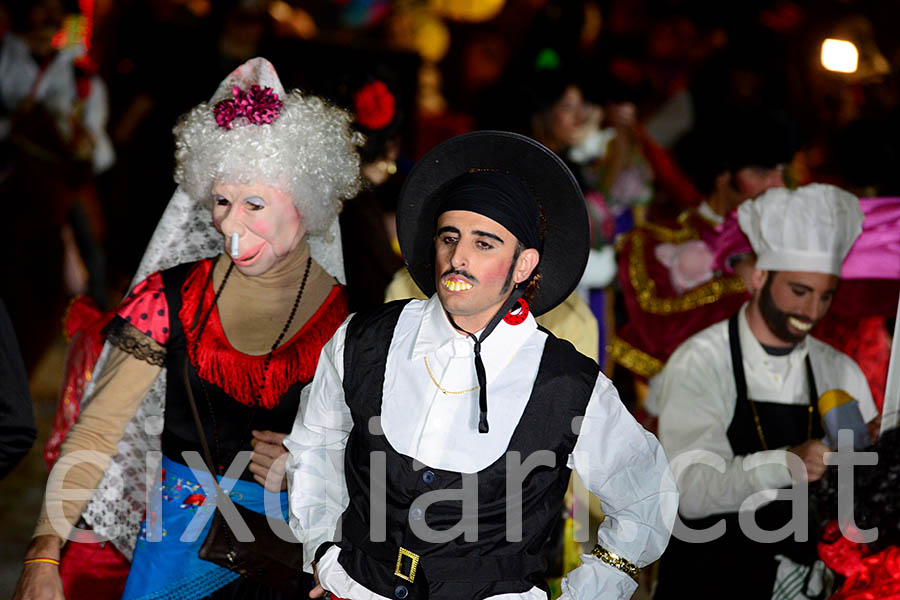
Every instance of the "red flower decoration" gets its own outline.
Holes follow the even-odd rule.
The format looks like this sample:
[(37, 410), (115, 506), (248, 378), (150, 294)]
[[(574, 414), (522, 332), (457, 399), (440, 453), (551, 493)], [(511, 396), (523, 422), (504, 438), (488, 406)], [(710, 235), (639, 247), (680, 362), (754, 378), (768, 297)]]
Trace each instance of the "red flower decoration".
[(277, 94), (270, 87), (262, 88), (258, 85), (254, 85), (248, 90), (241, 90), (237, 85), (232, 89), (233, 98), (220, 101), (214, 108), (215, 117), (218, 125), (226, 129), (230, 129), (234, 120), (240, 117), (246, 118), (248, 122), (259, 125), (273, 122), (278, 116), (283, 105)]
[(370, 130), (377, 130), (387, 126), (395, 117), (395, 98), (383, 81), (375, 80), (359, 89), (354, 96), (354, 103), (357, 123)]

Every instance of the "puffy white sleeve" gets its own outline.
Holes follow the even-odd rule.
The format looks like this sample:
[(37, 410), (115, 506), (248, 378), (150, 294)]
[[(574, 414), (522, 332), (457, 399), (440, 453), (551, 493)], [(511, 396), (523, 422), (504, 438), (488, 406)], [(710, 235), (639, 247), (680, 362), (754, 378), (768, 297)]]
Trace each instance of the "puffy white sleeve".
[(682, 345), (671, 357), (655, 383), (661, 408), (659, 420), (659, 436), (672, 465), (680, 490), (680, 513), (687, 518), (699, 518), (722, 513), (738, 511), (745, 499), (757, 492), (785, 487), (792, 483), (786, 452), (782, 448), (735, 456), (726, 434), (733, 416), (735, 403), (733, 384), (729, 386), (723, 377), (733, 378), (729, 361), (716, 356), (716, 348), (687, 343)]
[(337, 522), (349, 503), (344, 474), (344, 451), (353, 423), (343, 392), (343, 355), (348, 318), (322, 350), (313, 381), (303, 389), (299, 411), (290, 434), (283, 442), (290, 454), (286, 465), (290, 508), (289, 522), (293, 533), (303, 545), (304, 570), (310, 573), (316, 549), (323, 543), (333, 541)]
[[(620, 400), (617, 391), (609, 380), (601, 374), (596, 382), (569, 465), (576, 471), (588, 489), (601, 500), (605, 518), (598, 530), (598, 545), (638, 567), (643, 567), (658, 559), (667, 546), (678, 505), (678, 493), (668, 465), (668, 459), (656, 438), (635, 421)], [(638, 585), (629, 575), (592, 555), (582, 555), (582, 565), (569, 573), (562, 583), (563, 599), (630, 598)]]

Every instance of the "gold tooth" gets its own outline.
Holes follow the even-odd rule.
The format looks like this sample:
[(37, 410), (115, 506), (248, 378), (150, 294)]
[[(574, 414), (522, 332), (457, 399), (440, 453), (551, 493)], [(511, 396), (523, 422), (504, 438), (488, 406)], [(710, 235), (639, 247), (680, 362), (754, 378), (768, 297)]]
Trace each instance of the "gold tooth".
[(446, 280), (443, 285), (449, 290), (454, 291), (462, 291), (470, 289), (474, 286), (468, 283), (455, 280)]

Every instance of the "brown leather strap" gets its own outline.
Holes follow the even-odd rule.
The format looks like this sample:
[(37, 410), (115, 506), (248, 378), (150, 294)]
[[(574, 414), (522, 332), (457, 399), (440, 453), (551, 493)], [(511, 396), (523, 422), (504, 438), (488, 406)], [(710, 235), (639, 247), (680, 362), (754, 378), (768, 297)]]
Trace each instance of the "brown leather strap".
[(189, 373), (188, 375), (189, 363), (185, 357), (183, 369), (183, 378), (189, 403), (206, 463), (211, 475), (215, 476), (216, 471), (214, 467), (214, 464), (202, 425), (198, 410), (196, 406), (195, 400), (189, 380)]

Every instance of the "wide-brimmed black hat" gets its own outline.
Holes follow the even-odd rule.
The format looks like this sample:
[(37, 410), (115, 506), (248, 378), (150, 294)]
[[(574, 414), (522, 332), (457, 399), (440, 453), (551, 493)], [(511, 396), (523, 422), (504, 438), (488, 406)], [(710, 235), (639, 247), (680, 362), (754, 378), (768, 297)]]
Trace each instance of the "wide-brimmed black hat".
[(434, 250), (434, 229), (443, 188), (459, 176), (473, 171), (494, 170), (518, 177), (527, 185), (540, 204), (545, 224), (540, 262), (537, 271), (542, 275), (537, 293), (529, 303), (531, 311), (537, 315), (545, 313), (560, 303), (574, 290), (582, 275), (587, 261), (589, 245), (589, 224), (582, 193), (572, 173), (559, 157), (537, 141), (519, 134), (501, 131), (477, 131), (453, 138), (433, 148), (414, 167), (404, 182), (397, 210), (397, 223), (399, 243), (407, 269), (419, 288), (429, 297), (435, 293)]

